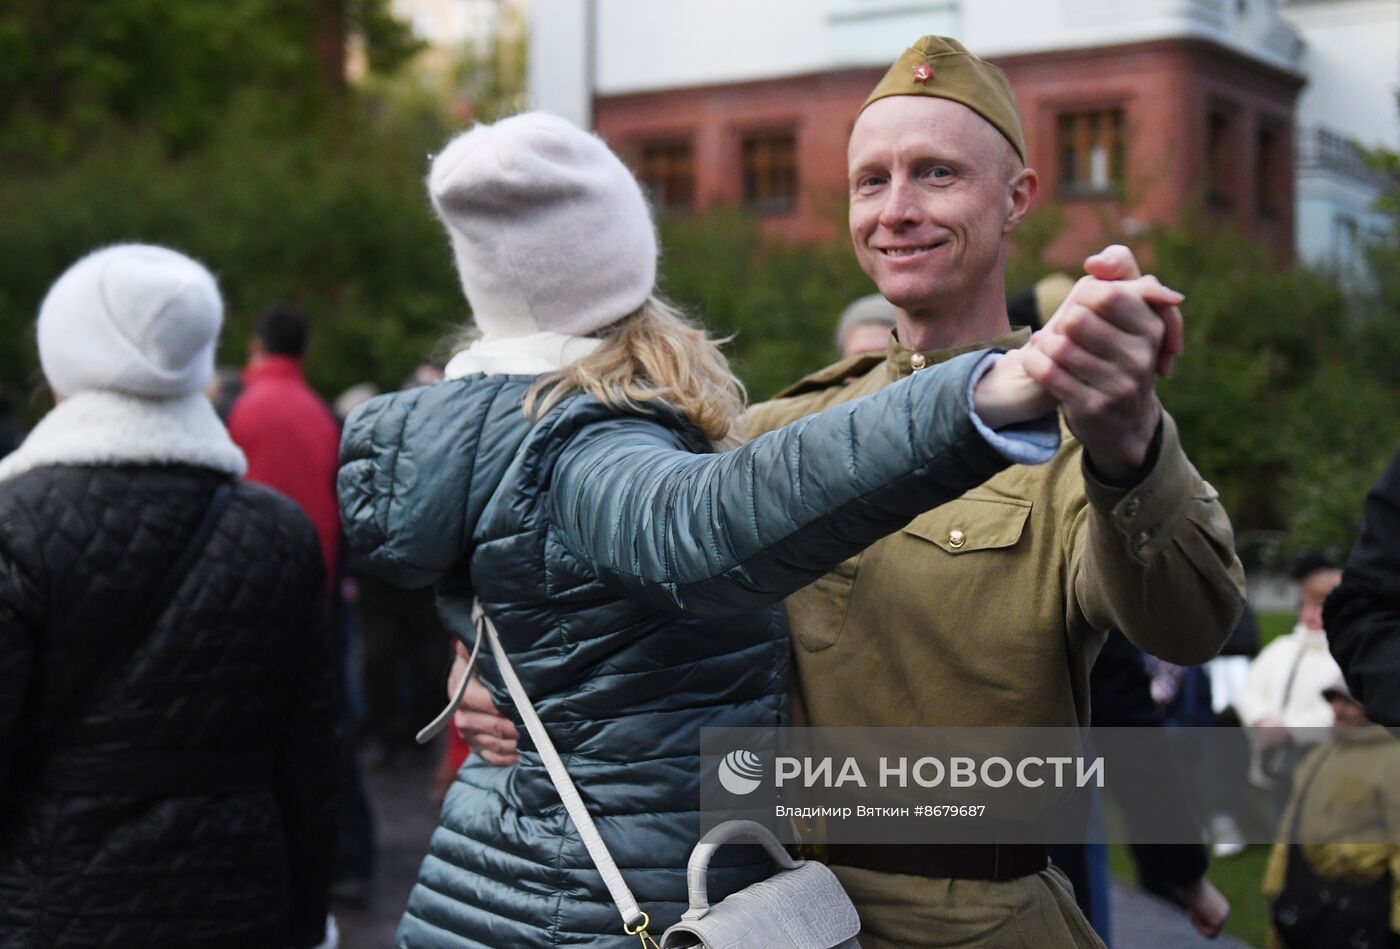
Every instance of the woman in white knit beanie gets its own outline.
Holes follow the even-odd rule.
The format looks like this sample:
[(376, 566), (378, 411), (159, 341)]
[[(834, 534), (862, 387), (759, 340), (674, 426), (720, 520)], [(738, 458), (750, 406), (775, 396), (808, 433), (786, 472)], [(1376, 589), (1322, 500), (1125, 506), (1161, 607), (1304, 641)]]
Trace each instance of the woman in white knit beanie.
[(320, 945), (328, 933), (327, 886), (333, 832), (336, 702), (320, 613), (323, 570), (316, 534), (289, 500), (241, 480), (247, 464), (201, 391), (210, 378), (224, 307), (213, 276), (199, 263), (164, 247), (128, 244), (105, 248), (80, 259), (55, 282), (41, 305), (37, 328), (40, 362), (58, 403), (0, 466), (0, 930), (14, 946), (275, 947)]
[[(657, 242), (648, 207), (633, 176), (601, 140), (551, 115), (527, 114), (471, 129), (435, 157), (427, 183), (433, 205), (446, 228), (479, 338), (449, 362), (446, 382), (373, 399), (347, 420), (338, 489), (347, 536), (369, 569), (403, 585), (437, 584), (439, 611), (459, 642), (458, 682), (469, 645), (480, 645), (474, 600), (499, 629), (501, 644), (622, 875), (608, 887), (563, 806), (535, 745), (526, 739), (513, 764), (480, 748), (456, 775), (397, 937), (402, 947), (634, 946), (644, 912), (656, 937), (687, 908), (686, 859), (699, 837), (700, 727), (772, 727), (785, 723), (789, 647), (780, 600), (936, 503), (958, 496), (1010, 461), (1047, 459), (1058, 437), (1050, 400), (1010, 360), (979, 352), (924, 371), (877, 394), (731, 449), (744, 394), (715, 343), (656, 294)], [(766, 856), (742, 850), (717, 856), (708, 879), (715, 900), (772, 872)], [(522, 718), (489, 647), (480, 654), (482, 684), (518, 725)], [(997, 435), (995, 427), (1040, 419), (1035, 439)]]

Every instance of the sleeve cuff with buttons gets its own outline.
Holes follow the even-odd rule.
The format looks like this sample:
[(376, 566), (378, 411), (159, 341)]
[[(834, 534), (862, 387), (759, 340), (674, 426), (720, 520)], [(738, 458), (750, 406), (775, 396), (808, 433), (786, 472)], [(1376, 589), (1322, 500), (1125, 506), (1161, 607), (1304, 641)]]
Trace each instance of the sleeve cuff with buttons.
[(993, 351), (986, 354), (974, 368), (969, 378), (966, 394), (970, 417), (976, 429), (991, 446), (1009, 462), (1030, 465), (1046, 463), (1053, 458), (1060, 445), (1060, 432), (1058, 412), (1051, 412), (1033, 421), (995, 430), (987, 426), (973, 408), (973, 393), (977, 384), (1002, 356), (1002, 352)]
[(1176, 424), (1164, 409), (1161, 418), (1158, 449), (1154, 462), (1137, 483), (1129, 487), (1111, 485), (1096, 476), (1086, 456), (1083, 465), (1085, 492), (1090, 505), (1107, 518), (1116, 530), (1125, 538), (1135, 557), (1144, 565), (1154, 558), (1170, 541), (1187, 517), (1191, 493), (1190, 486), (1199, 480), (1181, 446)]

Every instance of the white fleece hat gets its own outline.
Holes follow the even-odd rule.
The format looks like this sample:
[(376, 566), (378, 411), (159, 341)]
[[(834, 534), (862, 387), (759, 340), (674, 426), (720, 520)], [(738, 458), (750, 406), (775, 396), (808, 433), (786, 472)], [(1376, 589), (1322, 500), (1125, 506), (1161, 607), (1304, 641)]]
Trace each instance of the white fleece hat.
[(646, 199), (632, 174), (599, 138), (556, 116), (534, 111), (476, 127), (452, 140), (434, 160), (427, 180), (431, 199), (450, 236), (462, 285), (483, 337), (519, 337), (542, 331), (582, 336), (608, 326), (639, 308), (655, 288), (657, 240)]
[(156, 398), (169, 398), (200, 392), (212, 377), (215, 347), (224, 309), (214, 278), (202, 265), (175, 251), (151, 245), (122, 244), (95, 251), (71, 266), (51, 287), (40, 308), (37, 331), (40, 360), (48, 382), (59, 395), (72, 396), (88, 390), (105, 390)]

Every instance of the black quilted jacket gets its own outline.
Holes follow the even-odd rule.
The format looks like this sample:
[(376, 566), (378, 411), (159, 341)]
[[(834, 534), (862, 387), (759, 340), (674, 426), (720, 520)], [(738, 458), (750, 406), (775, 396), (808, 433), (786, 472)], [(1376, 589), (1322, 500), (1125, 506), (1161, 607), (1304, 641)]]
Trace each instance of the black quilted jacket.
[(1380, 480), (1371, 488), (1366, 498), (1360, 534), (1346, 564), (1342, 583), (1326, 599), (1323, 618), (1332, 654), (1338, 662), (1354, 695), (1363, 703), (1370, 719), (1393, 728), (1400, 727), (1400, 452), (1396, 453)]
[[(290, 501), (255, 485), (239, 483), (216, 530), (164, 612), (123, 659), (103, 655), (124, 625), (131, 624), (202, 517), (223, 474), (193, 466), (44, 467), (0, 484), (0, 947), (257, 948), (316, 944), (323, 934), (335, 770), (335, 705), (322, 616), (323, 569), (313, 527)], [(68, 694), (81, 711), (63, 715)]]

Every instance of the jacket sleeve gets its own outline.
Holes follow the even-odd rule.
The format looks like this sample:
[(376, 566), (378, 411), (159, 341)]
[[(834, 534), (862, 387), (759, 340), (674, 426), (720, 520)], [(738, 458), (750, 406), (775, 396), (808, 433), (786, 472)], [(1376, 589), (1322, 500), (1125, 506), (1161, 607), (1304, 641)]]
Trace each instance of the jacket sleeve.
[[(331, 866), (335, 849), (335, 821), (341, 745), (338, 729), (340, 683), (328, 639), (323, 575), (316, 557), (307, 573), (313, 575), (304, 592), (306, 605), (294, 634), (295, 643), (290, 650), (296, 671), (286, 727), (276, 760), (274, 790), (287, 835), (290, 878), (289, 944), (295, 949), (319, 945), (324, 939)], [(307, 524), (307, 545), (317, 543)]]
[(641, 417), (615, 417), (584, 427), (568, 440), (554, 468), (550, 497), (553, 518), (566, 548), (624, 595), (668, 609), (710, 615), (733, 614), (777, 601), (929, 508), (957, 496), (1004, 468), (1008, 462), (975, 431), (966, 402), (969, 378), (985, 354), (975, 352), (922, 371), (871, 396), (808, 417), (722, 454), (693, 454), (682, 449), (676, 433)]
[(1135, 645), (1155, 656), (1180, 665), (1196, 665), (1213, 658), (1234, 627), (1244, 603), (1244, 572), (1235, 551), (1232, 527), (1214, 489), (1203, 480), (1182, 449), (1174, 421), (1164, 411), (1158, 456), (1147, 476), (1133, 488), (1115, 488), (1099, 481), (1084, 463), (1085, 505), (1067, 536), (1070, 543), (1070, 601), (1080, 621), (1093, 631), (1118, 626)]
[(424, 587), (441, 579), (464, 556), (478, 511), (469, 492), (483, 455), (502, 466), (513, 454), (513, 446), (493, 445), (480, 452), (483, 431), (507, 431), (510, 427), (497, 424), (504, 416), (520, 416), (518, 400), (500, 397), (507, 377), (475, 377), (375, 397), (357, 408), (347, 419), (342, 435), (337, 493), (345, 537), (363, 569), (398, 587)]
[(1367, 495), (1360, 535), (1345, 566), (1342, 582), (1329, 596), (1324, 605), (1324, 623), (1332, 653), (1342, 669), (1351, 691), (1362, 701), (1370, 718), (1388, 726), (1400, 726), (1400, 453), (1396, 454), (1385, 473)]

